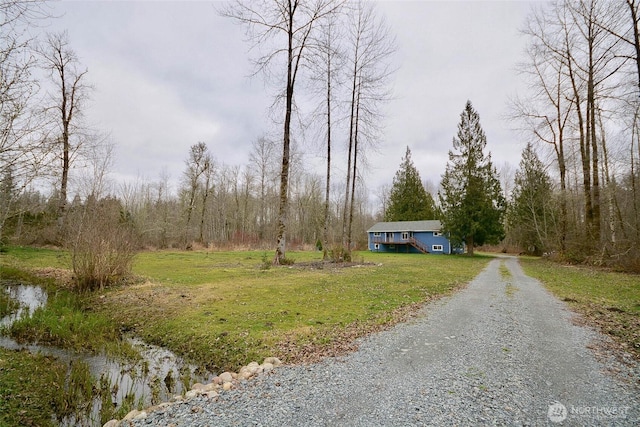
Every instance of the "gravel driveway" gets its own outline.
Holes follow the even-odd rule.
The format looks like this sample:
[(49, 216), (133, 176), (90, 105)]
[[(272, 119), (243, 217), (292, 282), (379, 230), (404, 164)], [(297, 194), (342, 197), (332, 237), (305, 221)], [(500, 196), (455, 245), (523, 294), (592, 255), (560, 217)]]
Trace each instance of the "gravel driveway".
[[(146, 419), (135, 421), (135, 426), (301, 426), (520, 425), (640, 425), (640, 390), (637, 364), (622, 364), (598, 350), (604, 337), (590, 329), (572, 324), (569, 310), (537, 282), (523, 274), (516, 258), (496, 259), (463, 290), (452, 296), (427, 305), (419, 318), (362, 340), (358, 351), (348, 356), (308, 366), (281, 367), (270, 373), (244, 383), (239, 389), (222, 393), (216, 401), (200, 397), (153, 412)], [(498, 270), (503, 262), (512, 276), (503, 278)]]

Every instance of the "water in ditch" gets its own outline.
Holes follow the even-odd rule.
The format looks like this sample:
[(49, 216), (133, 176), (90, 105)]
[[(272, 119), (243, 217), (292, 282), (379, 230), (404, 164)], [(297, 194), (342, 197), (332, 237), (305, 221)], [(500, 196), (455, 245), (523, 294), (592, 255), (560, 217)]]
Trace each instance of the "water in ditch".
[[(88, 405), (80, 412), (59, 421), (61, 426), (81, 426), (92, 427), (101, 425), (102, 412), (111, 413), (123, 406), (134, 408), (139, 407), (147, 407), (170, 399), (176, 394), (180, 394), (195, 382), (204, 382), (212, 376), (195, 366), (187, 363), (180, 357), (169, 351), (160, 347), (147, 344), (137, 338), (127, 338), (140, 355), (140, 360), (134, 363), (115, 359), (102, 354), (83, 353), (57, 347), (34, 344), (21, 344), (6, 336), (0, 336), (0, 347), (17, 350), (26, 350), (32, 353), (39, 353), (57, 358), (71, 367), (74, 363), (85, 362), (96, 383), (91, 396), (87, 396)], [(29, 316), (36, 310), (47, 303), (47, 292), (39, 286), (9, 283), (0, 285), (0, 291), (4, 292), (21, 305), (18, 309), (0, 320), (0, 327), (10, 327), (12, 323), (24, 316)], [(110, 408), (103, 407), (110, 404)]]

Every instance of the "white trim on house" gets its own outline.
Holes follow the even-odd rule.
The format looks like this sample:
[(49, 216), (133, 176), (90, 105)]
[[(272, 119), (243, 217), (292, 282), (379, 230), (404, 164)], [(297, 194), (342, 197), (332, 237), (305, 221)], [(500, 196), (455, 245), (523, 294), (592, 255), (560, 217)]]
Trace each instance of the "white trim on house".
[(439, 244), (436, 244), (432, 245), (432, 251), (437, 252), (442, 252), (443, 250), (443, 245)]

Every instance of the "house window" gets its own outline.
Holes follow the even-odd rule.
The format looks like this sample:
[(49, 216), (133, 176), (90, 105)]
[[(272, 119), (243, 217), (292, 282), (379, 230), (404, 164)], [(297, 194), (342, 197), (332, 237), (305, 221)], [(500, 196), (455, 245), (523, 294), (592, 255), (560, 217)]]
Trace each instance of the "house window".
[(442, 236), (442, 232), (436, 231), (434, 231), (433, 234), (434, 237)]
[(439, 251), (443, 251), (443, 245), (432, 245), (432, 251), (436, 252)]
[(373, 233), (374, 237), (380, 237), (380, 232), (375, 232)]
[(374, 243), (374, 248), (375, 250), (379, 250), (379, 245), (377, 242), (375, 245)]
[(402, 240), (409, 240), (409, 232), (402, 232)]

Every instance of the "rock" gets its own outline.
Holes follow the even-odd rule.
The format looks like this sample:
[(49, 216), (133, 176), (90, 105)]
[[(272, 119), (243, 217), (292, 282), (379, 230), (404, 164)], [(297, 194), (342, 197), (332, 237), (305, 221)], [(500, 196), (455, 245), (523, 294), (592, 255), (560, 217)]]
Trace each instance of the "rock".
[(192, 390), (200, 391), (204, 391), (205, 385), (201, 383), (196, 383), (192, 385)]
[(251, 364), (246, 367), (246, 368), (252, 375), (257, 374), (259, 369), (260, 369), (260, 365), (257, 364), (257, 363), (254, 365)]
[(196, 390), (190, 390), (185, 393), (185, 397), (186, 399), (190, 399), (195, 397), (199, 395), (200, 393)]
[(276, 357), (268, 357), (264, 359), (263, 365), (267, 363), (269, 363), (273, 365), (273, 367), (277, 367), (282, 365), (282, 362)]
[(250, 370), (243, 368), (242, 368), (238, 374), (238, 379), (242, 380), (246, 380), (250, 379), (253, 375), (253, 374)]
[(104, 424), (103, 427), (118, 427), (120, 422), (116, 419), (112, 419)]
[(171, 401), (175, 402), (179, 402), (184, 400), (183, 396), (179, 395), (174, 395), (172, 399), (171, 400)]
[(226, 391), (227, 391), (233, 388), (233, 383), (231, 382), (225, 382), (223, 385), (223, 390)]
[(219, 385), (214, 383), (210, 383), (205, 385), (202, 391), (206, 393), (207, 392), (216, 391), (218, 388), (219, 390)]
[(218, 376), (216, 376), (212, 379), (212, 383), (219, 385), (222, 385), (224, 381)]
[(204, 395), (209, 398), (217, 398), (219, 395), (220, 394), (216, 391), (211, 391), (204, 393)]
[(148, 415), (148, 414), (145, 410), (141, 411), (134, 417), (134, 420), (139, 420), (146, 419)]
[(267, 373), (273, 370), (274, 369), (274, 365), (271, 363), (265, 363), (262, 365), (262, 369), (264, 373)]
[(237, 379), (238, 375), (237, 373), (233, 372), (231, 372), (231, 373), (233, 379)]
[(246, 366), (251, 367), (256, 367), (256, 369), (259, 365), (259, 363), (254, 361), (251, 362)]
[(123, 421), (134, 420), (141, 412), (141, 411), (134, 409), (135, 410), (131, 410), (123, 419)]
[(228, 382), (232, 382), (233, 381), (233, 377), (232, 373), (228, 372), (225, 372), (219, 375), (220, 379), (221, 380), (223, 384)]

